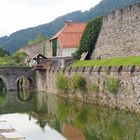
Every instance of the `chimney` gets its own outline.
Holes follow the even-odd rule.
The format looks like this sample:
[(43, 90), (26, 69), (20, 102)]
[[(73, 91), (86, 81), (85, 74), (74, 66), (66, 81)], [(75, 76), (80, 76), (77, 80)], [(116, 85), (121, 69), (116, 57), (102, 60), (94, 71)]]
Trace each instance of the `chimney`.
[(71, 25), (72, 21), (73, 20), (66, 20), (65, 23), (65, 25)]

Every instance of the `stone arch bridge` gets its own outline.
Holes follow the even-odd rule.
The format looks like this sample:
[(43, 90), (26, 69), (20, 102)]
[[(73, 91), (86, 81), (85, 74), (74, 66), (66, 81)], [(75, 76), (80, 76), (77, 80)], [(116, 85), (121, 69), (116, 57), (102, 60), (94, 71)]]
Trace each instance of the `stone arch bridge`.
[(30, 81), (33, 87), (34, 87), (35, 83), (35, 74), (34, 70), (31, 69), (33, 68), (27, 67), (0, 67), (0, 77), (6, 85), (6, 87), (8, 91), (12, 91), (17, 90), (17, 86), (18, 80), (24, 77), (28, 78)]

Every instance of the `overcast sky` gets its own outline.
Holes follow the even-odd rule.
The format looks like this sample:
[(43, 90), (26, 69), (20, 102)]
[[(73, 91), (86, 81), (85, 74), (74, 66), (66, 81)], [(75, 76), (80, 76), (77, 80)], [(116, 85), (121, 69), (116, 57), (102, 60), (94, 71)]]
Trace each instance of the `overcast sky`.
[(63, 15), (70, 12), (77, 10), (81, 10), (83, 11), (88, 10), (92, 7), (93, 7), (102, 0), (0, 0), (0, 36), (7, 35), (8, 35), (18, 30), (30, 27), (33, 27), (42, 24), (47, 23), (53, 20), (59, 16)]

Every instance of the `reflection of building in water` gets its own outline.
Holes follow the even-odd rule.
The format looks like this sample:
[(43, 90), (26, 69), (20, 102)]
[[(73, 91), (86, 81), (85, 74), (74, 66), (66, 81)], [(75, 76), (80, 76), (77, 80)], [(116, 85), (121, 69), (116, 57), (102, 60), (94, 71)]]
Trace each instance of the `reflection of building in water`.
[(51, 116), (55, 116), (56, 112), (57, 104), (57, 98), (58, 97), (49, 95), (48, 94), (47, 99), (48, 112)]
[(83, 134), (79, 129), (75, 128), (68, 124), (64, 124), (62, 131), (62, 135), (68, 139), (69, 140), (85, 140), (85, 136)]
[(36, 96), (36, 108), (37, 112), (46, 113), (48, 112), (47, 102), (46, 98), (46, 94), (37, 93)]

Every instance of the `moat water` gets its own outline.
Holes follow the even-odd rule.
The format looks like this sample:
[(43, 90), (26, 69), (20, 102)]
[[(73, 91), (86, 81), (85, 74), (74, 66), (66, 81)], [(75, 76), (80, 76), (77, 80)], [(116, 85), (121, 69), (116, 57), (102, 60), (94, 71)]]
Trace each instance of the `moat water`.
[(28, 140), (140, 140), (140, 115), (135, 114), (106, 108), (95, 105), (88, 104), (80, 102), (71, 101), (68, 99), (60, 99), (53, 95), (41, 93), (28, 93), (24, 92), (22, 93), (10, 92), (6, 94), (0, 92), (0, 120), (6, 120), (11, 125), (21, 134)]

